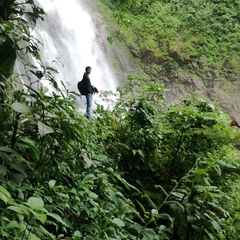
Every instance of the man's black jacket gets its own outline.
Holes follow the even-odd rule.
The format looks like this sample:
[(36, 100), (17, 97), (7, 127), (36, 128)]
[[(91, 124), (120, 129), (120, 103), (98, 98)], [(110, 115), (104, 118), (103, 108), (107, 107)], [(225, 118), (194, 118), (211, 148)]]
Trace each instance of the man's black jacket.
[(87, 95), (89, 93), (93, 93), (93, 87), (92, 87), (90, 79), (87, 73), (84, 73), (83, 78), (80, 82), (79, 81), (77, 86), (79, 91), (80, 91), (81, 95)]

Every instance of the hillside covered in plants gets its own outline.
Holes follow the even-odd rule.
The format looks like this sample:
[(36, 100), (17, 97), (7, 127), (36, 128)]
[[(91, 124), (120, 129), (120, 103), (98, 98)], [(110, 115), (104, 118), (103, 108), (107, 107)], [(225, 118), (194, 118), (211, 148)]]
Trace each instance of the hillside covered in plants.
[[(225, 114), (217, 104), (197, 94), (188, 95), (175, 104), (166, 104), (166, 91), (163, 85), (155, 82), (148, 82), (145, 75), (129, 74), (127, 83), (118, 89), (115, 103), (110, 100), (113, 93), (102, 92), (101, 96), (110, 108), (98, 105), (90, 120), (77, 111), (77, 93), (69, 91), (64, 85), (61, 89), (53, 74), (58, 71), (51, 66), (41, 65), (48, 81), (52, 83), (55, 89), (52, 95), (46, 94), (47, 88), (34, 88), (34, 76), (39, 77), (37, 67), (27, 61), (29, 55), (41, 63), (41, 54), (38, 49), (39, 41), (31, 36), (31, 30), (39, 19), (44, 19), (44, 11), (31, 1), (18, 3), (13, 0), (2, 0), (0, 4), (0, 239), (5, 240), (71, 240), (118, 240), (149, 240), (238, 239), (240, 226), (239, 204), (240, 200), (239, 186), (240, 132), (238, 128), (230, 127), (230, 116)], [(14, 72), (14, 67), (17, 62), (23, 64), (23, 72)], [(21, 76), (28, 77), (29, 84), (20, 83)]]
[(240, 119), (239, 77), (240, 73), (239, 62), (240, 58), (239, 54), (240, 48), (239, 38), (240, 34), (239, 14), (240, 10), (240, 2), (237, 0), (215, 0), (217, 1), (201, 0), (197, 1), (191, 0), (126, 0), (122, 1), (102, 0), (104, 10), (115, 20), (105, 20), (111, 25), (111, 22), (119, 23), (119, 26), (111, 26), (113, 45), (114, 45), (114, 40), (118, 39), (125, 43), (131, 53), (140, 64), (142, 69), (149, 77), (153, 81), (164, 84), (165, 88), (172, 90), (167, 94), (168, 102), (177, 102), (180, 97), (196, 91), (211, 100), (219, 102), (223, 110), (228, 113), (234, 118)]

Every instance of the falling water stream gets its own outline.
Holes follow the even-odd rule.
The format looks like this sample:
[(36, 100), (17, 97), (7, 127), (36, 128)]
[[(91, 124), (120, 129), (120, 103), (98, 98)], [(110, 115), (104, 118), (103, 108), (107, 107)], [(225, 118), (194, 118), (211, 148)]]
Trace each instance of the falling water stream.
[(44, 21), (39, 20), (32, 34), (43, 44), (40, 48), (43, 64), (49, 66), (55, 61), (61, 63), (63, 67), (57, 68), (59, 72), (59, 77), (70, 90), (78, 92), (77, 87), (77, 82), (81, 80), (86, 66), (92, 66), (92, 72), (90, 76), (92, 84), (100, 90), (116, 90), (117, 82), (116, 78), (104, 53), (99, 46), (95, 34), (95, 27), (91, 18), (91, 17), (84, 8), (84, 4), (87, 4), (82, 0), (35, 0), (36, 4), (43, 8), (46, 14), (44, 17)]

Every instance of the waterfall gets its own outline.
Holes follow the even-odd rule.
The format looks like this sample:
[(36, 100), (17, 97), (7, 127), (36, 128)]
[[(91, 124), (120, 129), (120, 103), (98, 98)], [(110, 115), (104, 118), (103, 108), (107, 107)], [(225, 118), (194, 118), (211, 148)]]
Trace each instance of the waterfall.
[(33, 34), (43, 45), (40, 49), (42, 60), (44, 65), (51, 66), (53, 61), (59, 61), (64, 67), (56, 67), (59, 72), (59, 77), (65, 84), (67, 88), (78, 93), (77, 86), (77, 82), (81, 80), (86, 66), (92, 66), (92, 72), (90, 76), (92, 84), (100, 90), (116, 90), (117, 84), (117, 80), (112, 70), (105, 54), (98, 43), (95, 34), (95, 27), (91, 18), (91, 17), (84, 8), (84, 4), (82, 0), (35, 0), (36, 4), (43, 8), (46, 14), (44, 17), (44, 21), (38, 20), (36, 27), (33, 32)]

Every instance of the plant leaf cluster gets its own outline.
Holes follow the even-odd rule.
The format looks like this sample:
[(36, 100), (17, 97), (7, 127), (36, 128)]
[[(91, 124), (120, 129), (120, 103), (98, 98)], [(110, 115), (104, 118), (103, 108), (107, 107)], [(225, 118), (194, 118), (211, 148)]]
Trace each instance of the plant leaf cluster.
[[(152, 82), (148, 83), (145, 75), (129, 75), (129, 82), (117, 90), (116, 101), (111, 102), (111, 108), (105, 108), (99, 104), (93, 114), (93, 118), (89, 122), (77, 109), (77, 94), (68, 90), (62, 82), (57, 82), (53, 76), (58, 72), (53, 67), (41, 65), (43, 72), (39, 72), (37, 67), (28, 61), (30, 54), (41, 62), (37, 45), (33, 48), (28, 22), (23, 20), (29, 15), (28, 8), (22, 8), (27, 4), (33, 8), (32, 15), (36, 20), (42, 12), (31, 0), (21, 4), (11, 1), (1, 1), (1, 15), (0, 28), (4, 29), (0, 35), (12, 40), (6, 49), (3, 45), (8, 41), (0, 41), (0, 53), (15, 53), (16, 58), (10, 59), (8, 64), (1, 60), (0, 99), (0, 236), (2, 240), (72, 239), (76, 240), (105, 239), (147, 239), (238, 239), (240, 225), (239, 205), (239, 130), (229, 126), (229, 117), (221, 112), (217, 105), (195, 94), (183, 99), (174, 105), (167, 105), (165, 98), (165, 90), (163, 86)], [(20, 59), (23, 64), (23, 72), (12, 74), (16, 59)], [(49, 81), (52, 91), (41, 85), (42, 74)], [(102, 97), (110, 102), (112, 98), (111, 93), (103, 92)], [(19, 88), (18, 82), (23, 78), (28, 80)], [(20, 41), (24, 50), (16, 47), (16, 41)], [(16, 31), (17, 27), (25, 28), (26, 32)], [(11, 25), (10, 32), (5, 28)], [(24, 17), (19, 17), (21, 10)]]
[(229, 66), (238, 70), (239, 54), (239, 11), (240, 4), (238, 0), (228, 1), (223, 0), (215, 1), (202, 0), (198, 1), (180, 0), (167, 1), (163, 0), (138, 0), (120, 1), (102, 0), (102, 2), (110, 8), (118, 23), (121, 23), (121, 30), (114, 37), (119, 37), (125, 41), (134, 56), (140, 59), (144, 65), (149, 65), (149, 73), (159, 71), (158, 66), (161, 65), (166, 71), (180, 67), (187, 67), (189, 64), (199, 68), (206, 68), (221, 69)]

